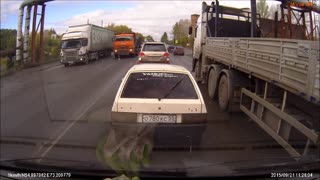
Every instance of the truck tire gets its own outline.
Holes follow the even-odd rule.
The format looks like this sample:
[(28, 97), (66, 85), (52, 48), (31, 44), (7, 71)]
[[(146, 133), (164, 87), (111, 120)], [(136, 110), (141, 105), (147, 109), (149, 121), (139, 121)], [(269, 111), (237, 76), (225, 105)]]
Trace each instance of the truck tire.
[(208, 82), (207, 81), (208, 87), (208, 94), (211, 99), (213, 99), (216, 95), (217, 79), (216, 74), (217, 74), (215, 69), (213, 68), (212, 68), (209, 73)]
[(90, 59), (89, 61), (90, 56), (88, 54), (87, 57), (85, 61), (84, 62), (85, 65), (89, 64)]
[(226, 111), (228, 109), (229, 99), (229, 90), (230, 86), (229, 84), (228, 77), (224, 74), (223, 74), (220, 79), (219, 83), (218, 92), (218, 103), (221, 110)]
[(198, 59), (195, 64), (195, 79), (197, 83), (201, 82), (201, 71), (200, 62)]
[(208, 91), (209, 97), (213, 99), (217, 96), (218, 82), (219, 74), (222, 68), (220, 65), (212, 65), (210, 69), (207, 77)]

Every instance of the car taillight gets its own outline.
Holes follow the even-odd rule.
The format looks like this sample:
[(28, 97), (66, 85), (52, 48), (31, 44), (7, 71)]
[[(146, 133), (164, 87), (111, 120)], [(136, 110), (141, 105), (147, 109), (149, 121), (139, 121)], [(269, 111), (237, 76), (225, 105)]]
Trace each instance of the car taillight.
[(169, 57), (170, 54), (168, 52), (164, 53), (163, 57), (164, 56), (165, 57)]
[(143, 52), (139, 52), (138, 56), (141, 57), (145, 56), (144, 55), (144, 53)]

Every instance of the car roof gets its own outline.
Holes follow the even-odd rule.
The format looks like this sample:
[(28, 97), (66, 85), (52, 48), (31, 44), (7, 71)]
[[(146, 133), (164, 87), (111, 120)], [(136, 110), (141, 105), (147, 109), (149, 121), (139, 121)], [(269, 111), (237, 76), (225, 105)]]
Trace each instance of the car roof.
[(138, 64), (133, 66), (129, 71), (133, 72), (138, 71), (170, 71), (179, 71), (185, 73), (189, 72), (185, 67), (177, 65), (167, 64), (151, 64), (153, 63), (147, 64), (148, 63), (144, 64)]

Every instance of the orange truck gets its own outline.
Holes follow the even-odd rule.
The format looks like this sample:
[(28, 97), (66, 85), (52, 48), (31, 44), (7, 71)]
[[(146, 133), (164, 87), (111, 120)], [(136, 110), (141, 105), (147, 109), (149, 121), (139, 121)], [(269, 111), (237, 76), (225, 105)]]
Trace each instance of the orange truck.
[(115, 35), (114, 46), (114, 57), (117, 58), (124, 55), (128, 55), (133, 57), (137, 55), (140, 49), (141, 43), (136, 36), (136, 34), (134, 33), (121, 33)]

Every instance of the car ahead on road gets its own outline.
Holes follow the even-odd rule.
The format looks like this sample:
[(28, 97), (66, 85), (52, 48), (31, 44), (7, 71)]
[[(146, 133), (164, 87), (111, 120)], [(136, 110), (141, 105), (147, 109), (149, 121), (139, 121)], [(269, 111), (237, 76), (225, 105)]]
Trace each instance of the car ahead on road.
[[(112, 109), (111, 115), (111, 119), (114, 124), (148, 125), (155, 125), (158, 127), (156, 132), (161, 137), (158, 143), (162, 144), (164, 141), (167, 145), (177, 145), (180, 143), (187, 145), (191, 140), (193, 145), (200, 145), (202, 134), (206, 127), (207, 119), (207, 110), (200, 90), (196, 82), (190, 72), (185, 68), (181, 66), (166, 64), (138, 64), (131, 68), (124, 77), (116, 95)], [(170, 144), (167, 140), (176, 135), (180, 135), (182, 139), (178, 144), (175, 140)]]
[(168, 50), (169, 53), (173, 53), (173, 51), (175, 48), (175, 46), (171, 46), (173, 45), (169, 46), (167, 50)]
[(175, 47), (175, 49), (173, 51), (173, 55), (180, 55), (184, 56), (184, 48), (180, 46), (179, 46)]
[(170, 55), (166, 48), (166, 46), (164, 43), (160, 42), (147, 42), (145, 43), (144, 43), (138, 55), (139, 55), (139, 59), (138, 62), (141, 63), (168, 63), (170, 62), (169, 55)]

